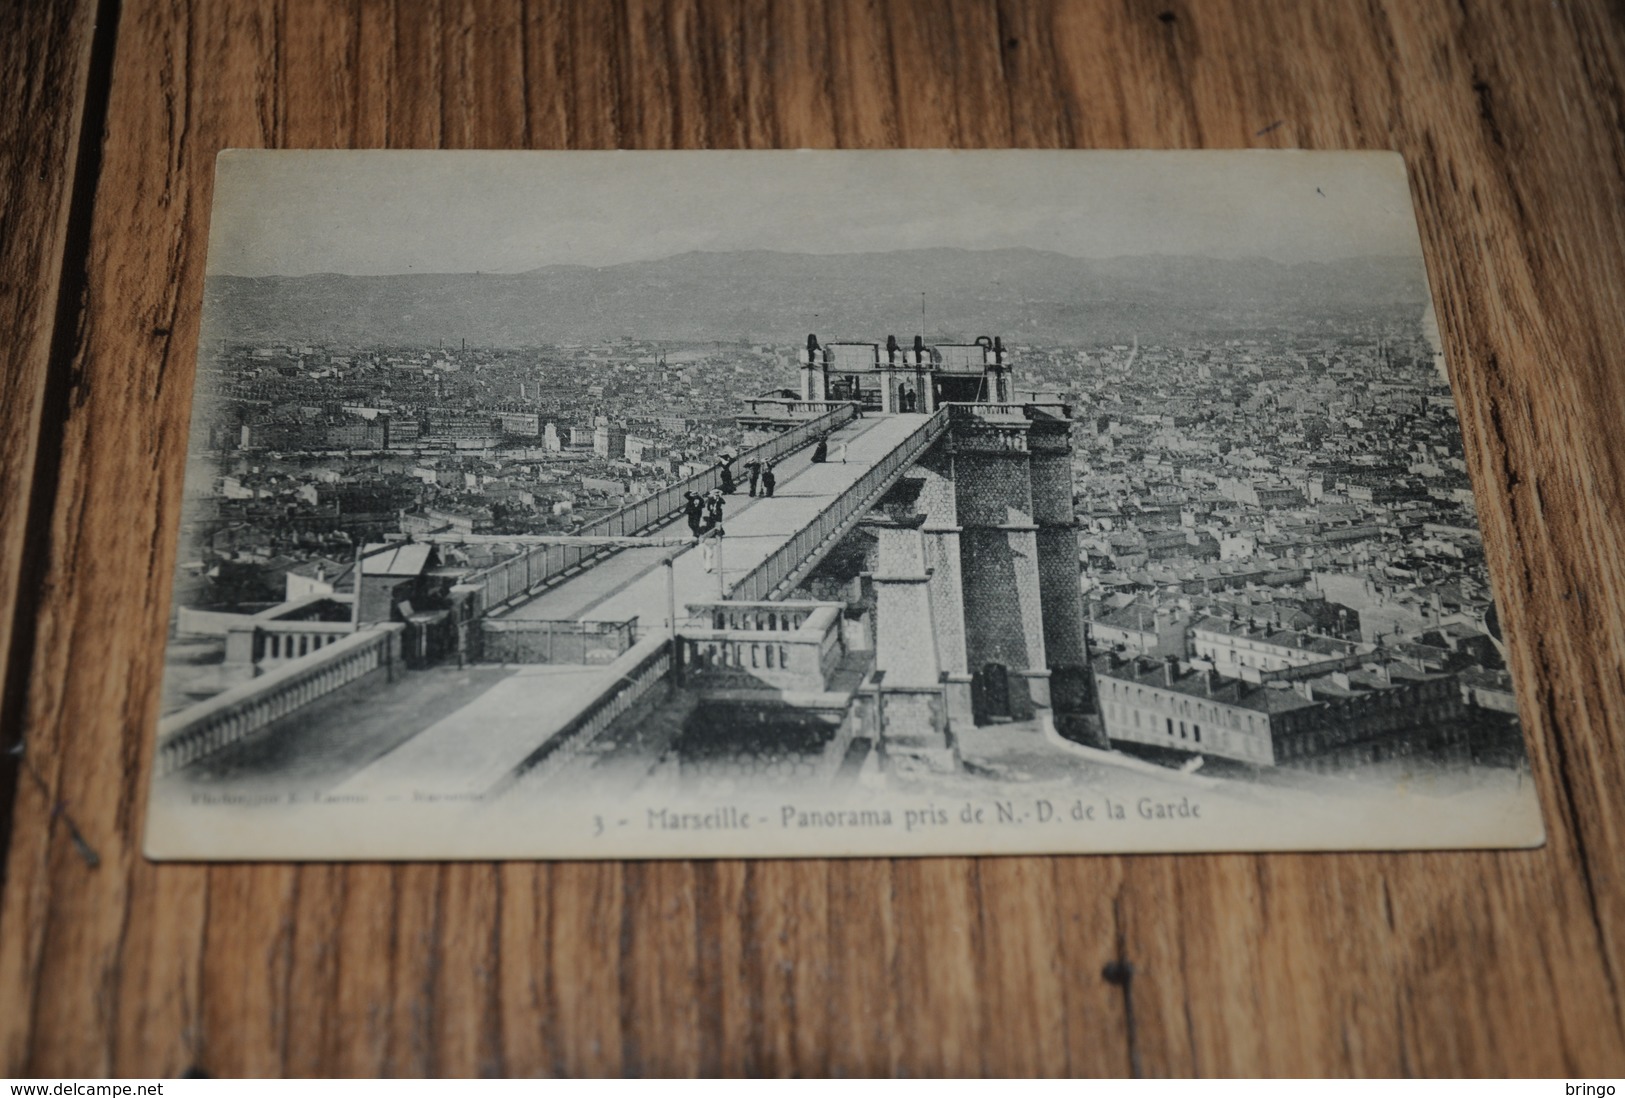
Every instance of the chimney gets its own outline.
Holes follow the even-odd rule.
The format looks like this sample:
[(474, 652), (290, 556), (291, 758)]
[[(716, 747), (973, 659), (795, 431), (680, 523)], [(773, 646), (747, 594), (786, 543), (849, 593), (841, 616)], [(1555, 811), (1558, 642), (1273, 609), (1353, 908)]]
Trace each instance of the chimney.
[(888, 334), (886, 346), (888, 362), (895, 365), (897, 358), (899, 348), (894, 334)]
[(1174, 683), (1176, 676), (1177, 657), (1173, 656), (1166, 656), (1163, 661), (1164, 677), (1164, 684), (1171, 687)]

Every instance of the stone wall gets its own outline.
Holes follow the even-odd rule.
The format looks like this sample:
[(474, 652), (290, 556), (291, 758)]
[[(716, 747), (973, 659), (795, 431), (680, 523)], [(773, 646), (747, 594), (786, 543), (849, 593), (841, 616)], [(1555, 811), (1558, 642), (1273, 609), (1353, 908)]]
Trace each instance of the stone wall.
[(854, 722), (843, 713), (760, 705), (742, 706), (706, 700), (697, 705), (672, 751), (685, 790), (703, 789), (718, 792), (783, 787), (788, 790), (826, 785), (833, 781), (853, 743)]

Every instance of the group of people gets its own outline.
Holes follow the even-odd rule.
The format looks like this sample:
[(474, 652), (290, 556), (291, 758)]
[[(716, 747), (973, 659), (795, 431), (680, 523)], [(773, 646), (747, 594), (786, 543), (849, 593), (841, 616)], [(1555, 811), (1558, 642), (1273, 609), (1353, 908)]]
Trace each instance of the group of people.
[(708, 493), (702, 494), (690, 491), (684, 493), (684, 511), (691, 533), (696, 541), (715, 530), (720, 537), (725, 502), (723, 490), (714, 487)]
[(772, 463), (764, 460), (752, 460), (744, 465), (749, 478), (749, 495), (753, 498), (757, 496), (759, 487), (764, 498), (772, 498), (776, 485), (776, 476)]
[[(719, 485), (703, 494), (692, 491), (684, 492), (684, 514), (694, 540), (701, 543), (706, 559), (706, 571), (712, 571), (714, 567), (715, 540), (723, 535), (722, 523), (727, 496), (735, 493), (738, 487), (733, 468), (735, 456), (725, 452), (719, 459)], [(776, 486), (776, 476), (771, 462), (754, 458), (743, 466), (748, 475), (749, 495), (755, 498), (760, 488), (763, 498), (772, 497)]]
[[(776, 483), (776, 476), (772, 463), (761, 459), (754, 459), (743, 466), (748, 475), (749, 487), (748, 494), (753, 498), (757, 496), (759, 487), (764, 498), (773, 496)], [(724, 495), (734, 494), (738, 487), (733, 469), (734, 455), (730, 453), (724, 453), (719, 460), (720, 492)]]

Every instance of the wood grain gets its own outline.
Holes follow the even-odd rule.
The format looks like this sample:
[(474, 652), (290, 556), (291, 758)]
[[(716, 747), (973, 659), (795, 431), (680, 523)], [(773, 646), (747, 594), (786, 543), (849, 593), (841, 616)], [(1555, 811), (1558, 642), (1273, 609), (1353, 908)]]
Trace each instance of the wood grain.
[[(45, 526), (28, 534), (49, 549), (31, 646), (24, 732), (48, 792), (19, 786), (0, 930), (0, 1070), (12, 1075), (335, 1074), (1524, 1074), (1581, 1077), (1625, 1074), (1625, 467), (1625, 14), (1603, 1), (1502, 3), (868, 2), (354, 3), (126, 0), (119, 13), (85, 274)], [(437, 866), (154, 866), (138, 854), (196, 339), (213, 153), (223, 147), (735, 147), (888, 145), (1395, 148), (1407, 158), (1551, 841), (1539, 852)], [(61, 205), (10, 190), (4, 213), (38, 235), (33, 271), (61, 268)], [(36, 286), (10, 308), (38, 347), (52, 286)], [(6, 391), (38, 384), (38, 349), (7, 360)], [(93, 867), (51, 814), (59, 800), (100, 857)], [(17, 576), (15, 530), (7, 529), (0, 585)], [(72, 146), (70, 110), (42, 136)]]
[[(80, 138), (90, 80), (93, 2), (83, 1), (53, 5), (11, 4), (0, 10), (0, 91), (8, 105), (0, 115), (0, 331), (6, 334), (0, 346), (0, 728), (0, 748), (8, 753), (0, 768), (0, 849), (7, 841), (17, 769), (9, 753), (15, 742), (11, 731), (20, 722), (26, 659), (12, 672), (13, 635), (24, 650), (32, 644), (36, 592), (24, 589), (39, 578), (44, 556), (26, 537), (32, 511), (42, 520), (49, 512), (52, 469), (40, 471), (46, 489), (35, 503), (36, 463), (53, 365), (61, 375), (78, 300), (59, 303), (65, 282), (70, 296), (82, 285), (82, 272), (65, 266), (83, 260), (84, 233), (69, 238), (69, 214), (82, 154)], [(48, 430), (53, 436), (65, 415), (53, 400)], [(80, 204), (88, 211), (90, 187), (81, 187)], [(54, 457), (54, 447), (47, 444), (47, 463)]]

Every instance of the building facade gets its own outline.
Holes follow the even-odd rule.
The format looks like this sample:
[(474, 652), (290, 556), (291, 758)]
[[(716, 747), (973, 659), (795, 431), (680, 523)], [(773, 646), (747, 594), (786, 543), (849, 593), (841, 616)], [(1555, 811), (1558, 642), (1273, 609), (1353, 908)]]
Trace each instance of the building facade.
[(799, 356), (802, 401), (815, 402), (852, 402), (881, 413), (930, 413), (944, 403), (1009, 403), (1012, 398), (1011, 381), (1002, 337), (983, 337), (970, 344), (925, 345), (923, 337), (915, 336), (912, 347), (902, 347), (894, 336), (888, 335), (885, 343), (849, 342), (822, 344), (811, 334)]
[(1109, 741), (1235, 761), (1258, 767), (1288, 766), (1312, 769), (1339, 769), (1414, 755), (1438, 756), (1468, 747), (1469, 728), (1460, 686), (1452, 676), (1419, 673), (1398, 662), (1374, 656), (1336, 660), (1266, 674), (1256, 682), (1225, 676), (1209, 667), (1168, 658), (1157, 660), (1102, 657), (1094, 662), (1100, 715)]

